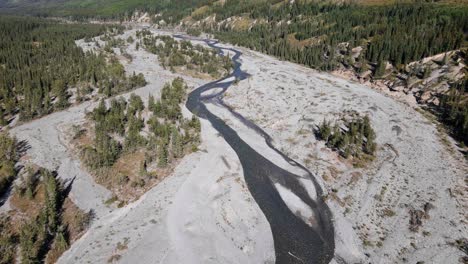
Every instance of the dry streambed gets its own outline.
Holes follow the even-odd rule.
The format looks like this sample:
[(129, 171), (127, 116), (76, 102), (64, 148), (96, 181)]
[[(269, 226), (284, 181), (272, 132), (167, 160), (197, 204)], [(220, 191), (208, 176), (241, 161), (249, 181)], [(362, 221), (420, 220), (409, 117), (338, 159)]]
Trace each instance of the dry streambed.
[[(465, 159), (451, 150), (453, 146), (443, 143), (435, 126), (411, 107), (393, 100), (364, 86), (321, 73), (257, 53), (246, 51), (243, 57), (243, 69), (252, 75), (249, 79), (230, 89), (224, 100), (242, 115), (254, 121), (273, 137), (276, 146), (323, 178), (323, 184), (328, 191), (327, 199), (334, 212), (337, 244), (336, 257), (356, 261), (369, 259), (373, 262), (401, 262), (406, 260), (412, 263), (423, 260), (427, 263), (456, 263), (464, 253), (451, 245), (456, 239), (467, 237), (468, 233), (465, 218), (467, 204), (464, 180), (468, 172)], [(355, 111), (369, 116), (377, 135), (376, 141), (378, 145), (376, 160), (362, 168), (357, 168), (328, 148), (314, 137), (313, 130), (325, 119), (337, 119), (345, 111)]]
[[(211, 262), (236, 263), (240, 260), (255, 263), (274, 261), (273, 240), (266, 220), (247, 190), (239, 162), (234, 153), (222, 139), (206, 122), (202, 122), (202, 141), (201, 150), (182, 159), (174, 174), (143, 195), (139, 200), (119, 209), (104, 204), (112, 196), (111, 192), (96, 183), (70, 149), (71, 126), (85, 123), (85, 114), (97, 106), (98, 102), (85, 102), (85, 103), (17, 127), (11, 132), (19, 138), (27, 140), (30, 146), (27, 155), (32, 162), (50, 169), (56, 169), (60, 178), (75, 180), (70, 197), (79, 207), (85, 210), (93, 209), (97, 217), (87, 233), (76, 242), (60, 259), (58, 263), (77, 263), (114, 261), (148, 263), (158, 259), (163, 262), (178, 263), (204, 263)], [(157, 99), (164, 83), (180, 75), (165, 70), (159, 66), (156, 56), (136, 47), (133, 43), (125, 50), (133, 59), (123, 61), (127, 72), (143, 73), (149, 85), (133, 91), (146, 102), (149, 94), (153, 94)], [(183, 76), (190, 87), (197, 87), (206, 81)], [(87, 49), (93, 49), (93, 43), (77, 42)], [(135, 29), (127, 32), (120, 38), (126, 39), (130, 35), (135, 35)], [(184, 109), (184, 115), (189, 117), (190, 113)], [(130, 93), (122, 95), (128, 97)]]

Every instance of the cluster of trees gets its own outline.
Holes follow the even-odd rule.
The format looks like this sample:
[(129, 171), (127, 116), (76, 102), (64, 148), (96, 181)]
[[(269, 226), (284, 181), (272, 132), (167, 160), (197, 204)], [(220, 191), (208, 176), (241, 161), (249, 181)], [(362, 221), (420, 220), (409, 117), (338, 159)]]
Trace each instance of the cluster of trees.
[[(95, 139), (94, 146), (85, 148), (82, 154), (84, 160), (87, 165), (94, 169), (104, 168), (112, 166), (123, 152), (133, 152), (140, 149), (145, 149), (145, 159), (142, 165), (143, 175), (149, 163), (156, 161), (160, 167), (164, 167), (173, 160), (181, 157), (186, 153), (195, 149), (199, 143), (200, 123), (196, 116), (189, 120), (183, 119), (180, 105), (186, 98), (186, 86), (182, 78), (177, 78), (164, 86), (161, 93), (161, 100), (155, 101), (154, 96), (149, 96), (147, 108), (139, 96), (132, 94), (128, 101), (122, 98), (111, 100), (108, 108), (103, 100), (95, 110), (89, 114), (95, 125)], [(145, 111), (151, 114), (145, 120), (142, 116)], [(142, 133), (144, 127), (148, 127), (149, 133)], [(117, 138), (124, 138), (118, 142)]]
[(375, 133), (370, 123), (368, 116), (361, 117), (357, 116), (349, 119), (345, 118), (339, 121), (333, 123), (329, 121), (325, 120), (321, 123), (316, 131), (316, 136), (320, 139), (325, 141), (327, 146), (337, 151), (345, 158), (353, 157), (360, 158), (363, 153), (369, 155), (373, 156), (376, 150)]
[[(120, 26), (112, 32), (107, 32), (102, 36), (100, 38), (101, 41), (105, 42), (105, 46), (104, 46), (103, 50), (111, 54), (114, 54), (114, 48), (119, 48), (121, 56), (122, 55), (123, 55), (128, 58), (131, 59), (131, 55), (126, 52), (125, 48), (127, 44), (129, 44), (133, 43), (133, 39), (131, 36), (126, 39), (128, 40), (125, 40), (116, 36), (123, 33), (124, 27)], [(100, 45), (98, 41), (95, 41), (95, 46), (99, 47)], [(91, 43), (91, 40), (87, 41)]]
[(196, 116), (192, 116), (192, 119), (188, 120), (183, 118), (180, 105), (186, 98), (186, 86), (182, 78), (175, 78), (171, 84), (167, 84), (162, 88), (161, 99), (155, 102), (153, 97), (149, 97), (148, 108), (154, 114), (148, 121), (149, 128), (152, 133), (152, 140), (158, 144), (151, 148), (157, 151), (158, 165), (164, 167), (172, 160), (182, 157), (185, 153), (196, 149), (200, 141), (200, 137), (201, 125), (199, 120)]
[(190, 34), (189, 35), (197, 37), (201, 35), (201, 33), (202, 33), (200, 29), (194, 28), (188, 28), (186, 32), (188, 33), (186, 34)]
[(17, 174), (17, 169), (16, 171), (15, 165), (19, 158), (18, 149), (18, 144), (16, 139), (11, 137), (3, 131), (0, 135), (0, 196), (2, 196), (7, 190), (12, 182), (15, 178)]
[[(37, 263), (44, 259), (47, 253), (50, 249), (53, 241), (56, 240), (56, 246), (66, 249), (68, 245), (65, 239), (64, 228), (60, 227), (59, 210), (63, 201), (63, 197), (61, 197), (61, 191), (63, 187), (54, 174), (44, 169), (40, 173), (45, 190), (44, 205), (37, 217), (24, 225), (20, 233), (19, 239), (21, 262), (24, 263)], [(35, 190), (37, 186), (32, 186), (36, 181), (31, 180), (26, 183), (25, 189)], [(30, 177), (34, 177), (32, 174)], [(27, 192), (19, 192), (23, 193)]]
[(111, 57), (110, 61), (109, 59), (108, 70), (112, 77), (108, 79), (104, 79), (97, 83), (98, 91), (101, 95), (102, 94), (107, 97), (111, 97), (112, 96), (123, 92), (132, 90), (139, 87), (145, 86), (147, 83), (142, 73), (136, 74), (134, 73), (128, 77), (126, 76), (124, 68), (120, 63), (117, 58)]
[[(0, 238), (0, 263), (14, 263), (16, 258), (16, 249), (19, 245), (21, 263), (29, 264), (45, 262), (52, 263), (69, 247), (69, 236), (68, 232), (69, 226), (62, 220), (63, 204), (67, 194), (62, 182), (56, 178), (56, 174), (42, 168), (38, 170), (28, 169), (22, 178), (21, 182), (15, 189), (15, 194), (24, 199), (40, 207), (36, 215), (31, 215), (31, 212), (26, 212), (27, 217), (22, 227), (16, 230), (12, 227), (12, 218), (8, 217), (0, 219), (0, 226), (3, 226)], [(82, 231), (88, 226), (92, 219), (92, 212), (88, 213), (82, 213)], [(44, 193), (39, 196), (38, 192)]]
[[(108, 52), (113, 53), (113, 49), (112, 48), (118, 47), (120, 48), (124, 46), (125, 45), (125, 41), (123, 39), (119, 38), (111, 38), (110, 40), (106, 42), (106, 44), (104, 48), (104, 51)], [(102, 41), (102, 38), (101, 39)]]
[(13, 226), (11, 221), (11, 217), (6, 214), (0, 214), (0, 231), (1, 229), (0, 236), (0, 264), (7, 264), (14, 263), (16, 252), (16, 246), (17, 236), (13, 230)]
[(57, 21), (27, 17), (0, 17), (0, 67), (0, 107), (1, 121), (4, 125), (17, 113), (23, 121), (44, 115), (56, 110), (62, 109), (68, 106), (70, 94), (69, 88), (76, 87), (78, 100), (96, 88), (107, 95), (115, 94), (123, 90), (131, 89), (142, 83), (141, 76), (127, 78), (121, 64), (115, 59), (111, 59), (109, 64), (105, 55), (100, 53), (85, 52), (75, 44), (75, 40), (83, 38), (89, 38), (111, 30), (108, 26), (85, 24), (64, 24)]
[[(5, 131), (0, 134), (0, 196), (3, 196), (8, 189), (15, 178), (16, 178), (17, 172), (15, 165), (19, 157), (18, 150), (18, 144), (16, 139), (9, 136)], [(15, 247), (16, 237), (12, 229), (12, 225), (8, 216), (2, 214), (0, 217), (0, 264), (12, 263), (15, 255)]]
[(152, 53), (157, 54), (160, 61), (164, 67), (171, 67), (184, 66), (188, 69), (210, 74), (214, 78), (219, 77), (223, 72), (228, 73), (233, 67), (231, 59), (227, 56), (220, 56), (216, 50), (205, 48), (200, 45), (193, 46), (190, 41), (180, 41), (180, 42), (169, 36), (153, 36), (142, 31), (138, 36), (142, 36), (142, 42), (145, 48)]
[(84, 160), (87, 165), (93, 169), (97, 169), (103, 167), (108, 167), (114, 164), (120, 154), (122, 147), (119, 142), (112, 138), (110, 134), (115, 133), (121, 136), (125, 133), (125, 129), (127, 121), (127, 117), (125, 111), (127, 107), (127, 102), (122, 98), (111, 100), (111, 106), (108, 110), (104, 99), (101, 100), (98, 107), (93, 110), (90, 114), (91, 119), (95, 122), (95, 133), (94, 146), (90, 146), (83, 149), (82, 154)]
[(441, 99), (439, 109), (438, 109), (441, 114), (441, 120), (452, 128), (453, 136), (459, 140), (463, 146), (468, 146), (468, 105), (467, 101), (468, 85), (468, 78), (465, 78), (459, 82), (452, 85), (452, 87), (447, 94), (441, 96)]

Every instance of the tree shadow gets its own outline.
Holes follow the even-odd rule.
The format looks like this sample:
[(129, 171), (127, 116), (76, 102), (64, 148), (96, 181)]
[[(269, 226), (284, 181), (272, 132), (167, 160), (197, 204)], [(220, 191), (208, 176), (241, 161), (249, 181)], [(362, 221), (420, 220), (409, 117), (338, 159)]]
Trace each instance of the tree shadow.
[(17, 151), (19, 158), (24, 156), (31, 147), (27, 141), (26, 140), (22, 140), (17, 143)]

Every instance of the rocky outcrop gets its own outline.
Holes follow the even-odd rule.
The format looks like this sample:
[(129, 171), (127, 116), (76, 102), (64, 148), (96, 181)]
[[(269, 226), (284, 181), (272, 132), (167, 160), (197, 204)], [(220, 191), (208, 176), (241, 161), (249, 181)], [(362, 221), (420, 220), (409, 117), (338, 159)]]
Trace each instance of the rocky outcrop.
[[(410, 102), (417, 102), (418, 104), (427, 105), (439, 106), (440, 102), (440, 96), (448, 92), (451, 84), (456, 82), (464, 78), (467, 71), (467, 65), (465, 65), (466, 50), (457, 50), (425, 58), (419, 61), (413, 62), (406, 65), (403, 71), (399, 71), (390, 64), (387, 64), (385, 77), (379, 78), (375, 78), (373, 74), (374, 65), (364, 65), (369, 69), (360, 73), (356, 70), (364, 66), (359, 63), (352, 65), (344, 65), (339, 69), (334, 71), (333, 74), (357, 81), (382, 91), (399, 98), (404, 97)], [(355, 48), (351, 50), (354, 58), (354, 54), (359, 54), (361, 50)]]

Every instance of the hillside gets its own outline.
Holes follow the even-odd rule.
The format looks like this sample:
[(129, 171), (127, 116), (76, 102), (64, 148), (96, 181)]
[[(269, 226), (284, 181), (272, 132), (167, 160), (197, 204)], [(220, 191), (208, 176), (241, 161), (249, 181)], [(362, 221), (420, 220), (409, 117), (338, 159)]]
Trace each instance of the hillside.
[(318, 70), (331, 71), (383, 90), (387, 90), (397, 97), (406, 97), (411, 101), (415, 101), (434, 113), (442, 122), (449, 125), (450, 132), (464, 145), (468, 144), (468, 112), (466, 102), (468, 97), (466, 85), (467, 73), (466, 60), (467, 46), (468, 5), (461, 2), (457, 3), (439, 2), (435, 3), (378, 1), (361, 1), (339, 4), (326, 2), (300, 1), (291, 2), (283, 1), (262, 1), (254, 2), (239, 0), (232, 0), (222, 3), (218, 1), (196, 9), (190, 16), (183, 19), (181, 23), (183, 27), (211, 33), (221, 40), (272, 55), (281, 59), (305, 65)]
[(84, 17), (99, 17), (107, 19), (119, 19), (127, 16), (137, 10), (142, 10), (154, 13), (164, 12), (175, 19), (179, 19), (186, 15), (190, 14), (190, 9), (207, 3), (210, 0), (196, 0), (192, 1), (176, 0), (166, 1), (168, 0), (158, 0), (154, 1), (148, 0), (86, 0), (88, 1), (76, 0), (7, 0), (0, 3), (0, 12), (18, 14), (27, 14), (51, 16), (71, 16), (79, 18)]

